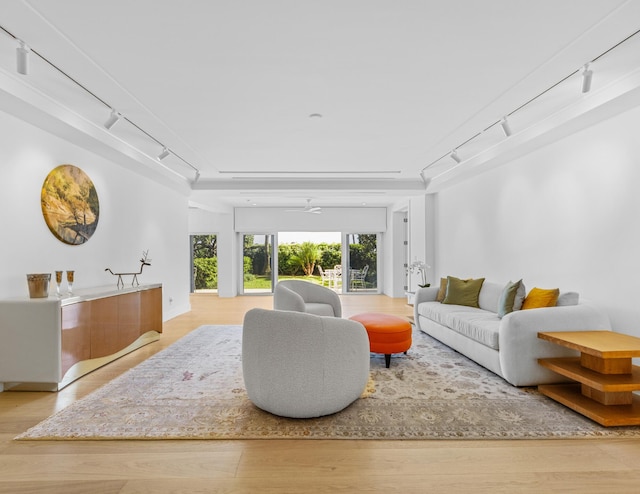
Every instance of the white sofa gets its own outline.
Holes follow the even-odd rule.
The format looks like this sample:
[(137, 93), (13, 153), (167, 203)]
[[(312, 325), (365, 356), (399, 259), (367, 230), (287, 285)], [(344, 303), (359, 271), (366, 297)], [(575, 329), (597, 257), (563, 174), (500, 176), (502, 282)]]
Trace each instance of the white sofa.
[(506, 284), (485, 281), (480, 290), (478, 301), (479, 308), (457, 305), (449, 305), (436, 301), (438, 287), (421, 288), (416, 293), (414, 303), (414, 314), (416, 327), (497, 374), (515, 386), (528, 386), (567, 381), (561, 376), (540, 366), (536, 360), (542, 358), (577, 356), (576, 352), (537, 338), (538, 331), (611, 330), (609, 319), (603, 312), (590, 304), (577, 301), (577, 294), (560, 294), (558, 306), (514, 311), (501, 318), (497, 315), (500, 297)]

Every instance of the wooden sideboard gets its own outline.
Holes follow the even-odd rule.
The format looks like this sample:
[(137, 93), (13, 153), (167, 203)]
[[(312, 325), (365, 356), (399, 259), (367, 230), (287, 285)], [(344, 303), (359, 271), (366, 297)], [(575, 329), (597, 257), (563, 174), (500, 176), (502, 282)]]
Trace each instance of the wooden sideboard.
[(82, 376), (144, 345), (158, 340), (162, 331), (162, 284), (149, 284), (119, 289), (111, 286), (80, 290), (72, 295), (59, 298), (54, 295), (44, 299), (20, 298), (0, 301), (0, 390), (21, 389), (56, 391)]

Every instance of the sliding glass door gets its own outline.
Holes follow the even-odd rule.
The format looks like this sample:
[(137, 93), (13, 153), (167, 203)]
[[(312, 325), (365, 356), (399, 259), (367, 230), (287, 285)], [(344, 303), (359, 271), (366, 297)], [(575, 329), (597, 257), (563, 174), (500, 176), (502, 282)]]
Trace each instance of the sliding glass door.
[(275, 239), (275, 235), (269, 234), (243, 234), (243, 288), (242, 292), (246, 294), (267, 293), (273, 293), (275, 277), (274, 271)]
[(218, 282), (217, 235), (213, 234), (207, 234), (203, 235), (190, 235), (191, 247), (191, 263), (192, 267), (191, 274), (191, 292), (202, 291), (208, 291), (217, 292)]
[[(340, 293), (379, 293), (378, 272), (378, 250), (379, 234), (363, 233), (354, 233), (342, 234), (342, 244), (339, 233), (304, 233), (297, 232), (278, 234), (242, 234), (242, 273), (241, 294), (272, 294), (278, 279), (299, 279), (324, 285)], [(281, 246), (276, 244), (282, 240)]]
[(278, 280), (284, 280), (294, 278), (327, 286), (337, 291), (341, 289), (341, 279), (338, 275), (342, 268), (341, 232), (278, 232)]
[(343, 273), (343, 291), (354, 293), (378, 293), (378, 234), (350, 233), (346, 235), (348, 246), (347, 256), (348, 264), (346, 273)]

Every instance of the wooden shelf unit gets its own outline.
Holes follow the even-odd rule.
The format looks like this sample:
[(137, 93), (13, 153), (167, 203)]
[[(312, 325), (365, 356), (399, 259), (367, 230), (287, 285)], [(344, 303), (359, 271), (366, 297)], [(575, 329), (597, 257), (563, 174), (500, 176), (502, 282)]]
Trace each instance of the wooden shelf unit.
[(540, 385), (538, 388), (541, 393), (551, 398), (605, 426), (640, 425), (640, 398), (632, 392), (640, 390), (640, 367), (632, 365), (632, 358), (640, 356), (640, 338), (609, 331), (578, 331), (574, 332), (542, 332), (537, 334), (539, 338), (562, 346), (580, 351), (580, 357), (538, 359), (539, 364), (559, 374), (576, 381), (578, 384), (564, 384)]

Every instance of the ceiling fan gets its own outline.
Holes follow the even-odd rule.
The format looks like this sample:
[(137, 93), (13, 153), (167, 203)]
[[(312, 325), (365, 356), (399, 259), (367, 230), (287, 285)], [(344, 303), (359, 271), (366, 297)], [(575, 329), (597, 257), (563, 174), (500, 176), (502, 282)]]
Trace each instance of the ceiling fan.
[(319, 207), (312, 207), (310, 203), (311, 203), (311, 199), (307, 199), (307, 204), (304, 208), (300, 209), (296, 209), (286, 210), (286, 212), (308, 213), (313, 214), (321, 214), (323, 208)]

